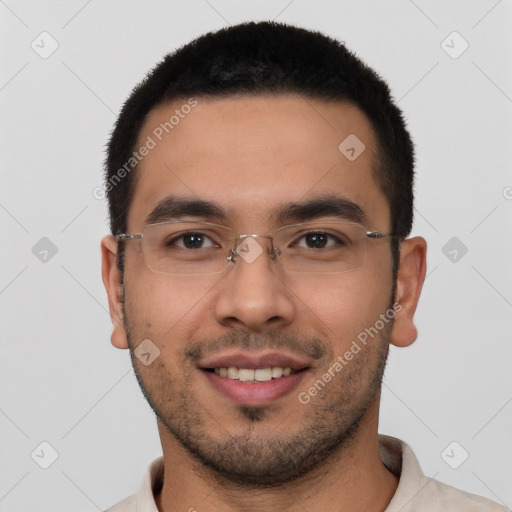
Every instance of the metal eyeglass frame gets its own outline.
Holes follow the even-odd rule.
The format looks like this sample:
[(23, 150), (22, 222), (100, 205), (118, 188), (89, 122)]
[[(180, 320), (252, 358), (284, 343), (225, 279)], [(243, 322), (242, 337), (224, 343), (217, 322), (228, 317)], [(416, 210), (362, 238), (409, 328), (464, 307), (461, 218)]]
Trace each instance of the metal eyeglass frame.
[[(232, 231), (234, 234), (235, 249), (231, 248), (226, 258), (228, 263), (235, 263), (236, 250), (238, 240), (250, 237), (254, 238), (258, 237), (263, 238), (270, 239), (271, 243), (271, 248), (269, 252), (271, 260), (282, 254), (282, 251), (274, 246), (274, 235), (243, 234), (237, 236), (233, 229), (223, 225), (195, 220), (186, 220), (170, 221), (146, 225), (144, 229), (148, 227), (166, 224), (181, 223), (188, 223), (219, 227)], [(383, 234), (377, 231), (367, 231), (363, 225), (355, 222), (346, 221), (340, 221), (336, 220), (331, 222), (343, 224), (352, 224), (360, 227), (364, 233), (367, 239), (377, 239), (392, 238), (396, 236), (392, 234)], [(133, 240), (144, 240), (144, 233), (123, 233), (114, 236), (117, 242)], [(310, 222), (300, 223), (283, 226), (274, 231), (291, 227), (304, 226), (318, 223), (315, 220)], [(148, 266), (152, 272), (159, 272), (152, 269)]]

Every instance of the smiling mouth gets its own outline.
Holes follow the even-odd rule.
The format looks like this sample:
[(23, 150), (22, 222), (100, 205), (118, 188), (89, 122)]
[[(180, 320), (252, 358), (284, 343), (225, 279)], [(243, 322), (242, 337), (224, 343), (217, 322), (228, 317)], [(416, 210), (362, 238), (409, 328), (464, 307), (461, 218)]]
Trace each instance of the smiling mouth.
[(294, 370), (289, 367), (270, 367), (254, 369), (231, 367), (226, 368), (204, 368), (204, 370), (229, 379), (249, 383), (266, 382), (283, 378), (284, 377), (307, 370), (307, 367), (298, 370)]

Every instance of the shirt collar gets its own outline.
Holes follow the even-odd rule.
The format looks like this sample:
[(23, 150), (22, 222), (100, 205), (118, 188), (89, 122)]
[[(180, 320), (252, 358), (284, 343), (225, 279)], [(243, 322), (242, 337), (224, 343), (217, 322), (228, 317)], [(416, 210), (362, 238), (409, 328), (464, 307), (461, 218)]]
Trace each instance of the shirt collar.
[(139, 495), (138, 495), (136, 503), (136, 512), (159, 512), (154, 499), (154, 495), (160, 492), (163, 486), (164, 466), (164, 462), (163, 455), (154, 460), (150, 465), (144, 477)]

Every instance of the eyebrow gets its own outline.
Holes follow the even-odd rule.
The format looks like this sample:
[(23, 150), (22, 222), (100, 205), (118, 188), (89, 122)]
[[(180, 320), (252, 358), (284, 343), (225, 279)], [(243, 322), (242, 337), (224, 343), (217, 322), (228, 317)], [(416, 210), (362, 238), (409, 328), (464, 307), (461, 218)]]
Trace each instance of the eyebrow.
[[(348, 221), (366, 225), (369, 219), (363, 208), (345, 197), (332, 194), (328, 194), (315, 197), (309, 200), (301, 202), (292, 202), (280, 205), (270, 212), (270, 220), (277, 225), (296, 222), (305, 222), (324, 217), (335, 217), (340, 220)], [(146, 218), (146, 224), (153, 224), (188, 217), (197, 217), (210, 221), (228, 221), (229, 213), (218, 203), (200, 199), (179, 197), (170, 195), (159, 202)]]

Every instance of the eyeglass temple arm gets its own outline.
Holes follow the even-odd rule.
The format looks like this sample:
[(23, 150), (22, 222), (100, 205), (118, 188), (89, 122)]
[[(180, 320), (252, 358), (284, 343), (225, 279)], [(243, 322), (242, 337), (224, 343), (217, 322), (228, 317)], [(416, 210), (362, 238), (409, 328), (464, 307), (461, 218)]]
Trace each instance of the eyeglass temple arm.
[(143, 239), (143, 235), (141, 234), (120, 234), (115, 236), (116, 241), (133, 240), (139, 239)]
[(367, 238), (378, 239), (394, 237), (396, 235), (390, 234), (383, 234), (379, 232), (372, 231), (370, 232), (366, 232), (366, 234)]

